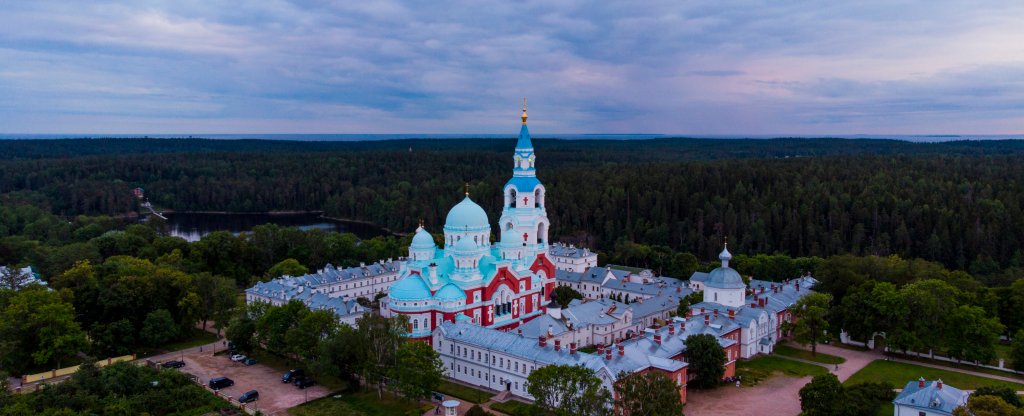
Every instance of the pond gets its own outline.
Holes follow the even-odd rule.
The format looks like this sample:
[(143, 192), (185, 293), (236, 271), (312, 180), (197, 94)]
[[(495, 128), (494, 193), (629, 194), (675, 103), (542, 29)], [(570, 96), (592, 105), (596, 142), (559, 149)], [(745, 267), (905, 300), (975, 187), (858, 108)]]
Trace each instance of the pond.
[(297, 227), (304, 230), (317, 229), (328, 231), (345, 232), (352, 233), (362, 239), (367, 239), (379, 236), (390, 235), (387, 231), (371, 224), (359, 222), (341, 221), (324, 218), (318, 213), (290, 213), (284, 214), (252, 213), (203, 213), (174, 212), (166, 214), (169, 234), (193, 242), (210, 233), (218, 231), (227, 231), (235, 234), (250, 231), (256, 226), (266, 224), (274, 224), (284, 227)]

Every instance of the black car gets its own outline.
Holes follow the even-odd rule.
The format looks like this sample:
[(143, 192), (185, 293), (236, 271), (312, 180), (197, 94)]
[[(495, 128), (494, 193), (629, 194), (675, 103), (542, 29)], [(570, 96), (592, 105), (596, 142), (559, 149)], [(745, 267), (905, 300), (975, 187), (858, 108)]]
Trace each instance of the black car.
[(172, 361), (167, 361), (161, 364), (163, 368), (181, 368), (185, 366), (185, 362), (180, 360), (170, 360)]
[(257, 390), (251, 390), (239, 396), (238, 401), (241, 403), (248, 403), (254, 401), (259, 400), (259, 394)]
[(305, 374), (303, 369), (294, 369), (287, 372), (282, 376), (282, 383), (291, 383), (295, 382), (299, 378), (304, 377)]
[(296, 379), (294, 385), (300, 389), (304, 389), (311, 386), (315, 385), (315, 381), (309, 377), (303, 377)]
[(213, 390), (219, 390), (228, 387), (233, 386), (234, 384), (233, 380), (225, 377), (219, 377), (209, 380), (209, 387)]

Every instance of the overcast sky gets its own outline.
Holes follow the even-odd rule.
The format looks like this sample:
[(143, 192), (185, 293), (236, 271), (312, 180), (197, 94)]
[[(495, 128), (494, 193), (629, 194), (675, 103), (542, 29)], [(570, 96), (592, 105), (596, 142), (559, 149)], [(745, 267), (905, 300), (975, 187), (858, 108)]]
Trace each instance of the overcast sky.
[(991, 134), (1024, 132), (1024, 1), (917, 1), (879, 0), (835, 1), (743, 0), (592, 2), (520, 1), (236, 1), (111, 2), (91, 1), (0, 1), (0, 133), (516, 133), (521, 97), (528, 96), (533, 134), (570, 133), (771, 134)]

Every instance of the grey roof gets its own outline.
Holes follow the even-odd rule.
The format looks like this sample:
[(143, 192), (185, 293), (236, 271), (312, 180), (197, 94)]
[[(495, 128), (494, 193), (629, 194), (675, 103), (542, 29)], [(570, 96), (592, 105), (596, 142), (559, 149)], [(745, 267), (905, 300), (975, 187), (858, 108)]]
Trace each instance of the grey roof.
[(666, 310), (677, 310), (680, 298), (674, 295), (660, 295), (645, 300), (634, 302), (628, 305), (633, 311), (633, 322), (640, 322), (643, 318), (663, 312)]
[(548, 337), (549, 327), (554, 337), (569, 331), (565, 323), (547, 314), (545, 314), (520, 325), (519, 329), (521, 329), (524, 337), (533, 338), (538, 338), (542, 336)]
[(705, 286), (709, 287), (727, 289), (745, 288), (746, 286), (738, 272), (724, 264), (723, 266), (712, 270), (705, 281)]
[(570, 302), (569, 306), (562, 311), (562, 315), (565, 320), (572, 323), (576, 327), (582, 327), (593, 324), (599, 325), (610, 324), (620, 320), (622, 316), (630, 307), (629, 305), (609, 299), (583, 300), (575, 299)]
[[(598, 285), (608, 289), (647, 296), (656, 296), (660, 294), (673, 292), (680, 296), (684, 296), (692, 293), (686, 281), (666, 276), (656, 276), (648, 270), (637, 273), (608, 266), (593, 266), (581, 273), (561, 270), (556, 270), (556, 280), (569, 283), (586, 283)], [(614, 277), (605, 281), (609, 273)]]
[(556, 243), (549, 246), (549, 254), (552, 256), (561, 257), (580, 258), (592, 256), (597, 254), (587, 248), (577, 247), (571, 245), (567, 245), (563, 243)]
[(958, 389), (948, 385), (940, 385), (941, 380), (936, 381), (926, 381), (924, 387), (919, 387), (920, 381), (912, 381), (908, 382), (902, 391), (893, 401), (894, 404), (902, 405), (933, 412), (939, 411), (949, 414), (957, 407), (966, 403), (969, 393)]
[(690, 276), (690, 281), (702, 282), (706, 281), (709, 275), (708, 273), (702, 272), (695, 272)]

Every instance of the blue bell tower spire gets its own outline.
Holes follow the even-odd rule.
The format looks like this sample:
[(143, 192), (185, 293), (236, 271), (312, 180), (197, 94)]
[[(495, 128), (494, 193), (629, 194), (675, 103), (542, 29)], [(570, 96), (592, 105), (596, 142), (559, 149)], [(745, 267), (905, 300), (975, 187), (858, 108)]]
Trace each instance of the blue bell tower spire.
[(499, 223), (503, 247), (511, 251), (505, 254), (505, 258), (531, 258), (537, 254), (547, 250), (548, 242), (549, 222), (545, 210), (546, 190), (536, 176), (535, 155), (527, 125), (527, 111), (525, 97), (521, 116), (522, 122), (521, 130), (515, 147), (513, 176), (504, 186), (504, 205)]
[(536, 177), (535, 160), (535, 155), (529, 131), (527, 125), (527, 110), (526, 99), (524, 96), (523, 103), (523, 109), (521, 114), (522, 124), (515, 149), (513, 177)]

